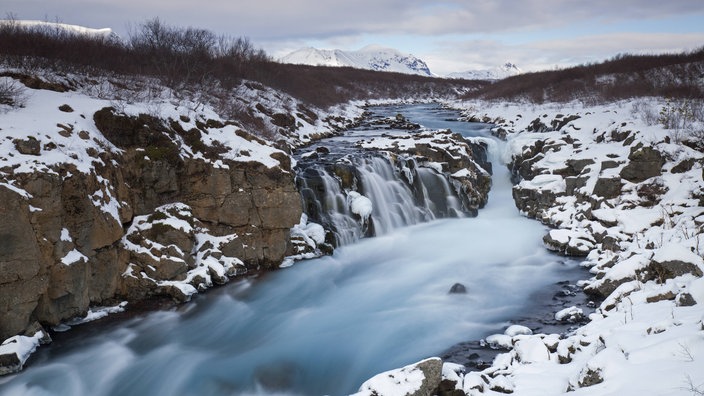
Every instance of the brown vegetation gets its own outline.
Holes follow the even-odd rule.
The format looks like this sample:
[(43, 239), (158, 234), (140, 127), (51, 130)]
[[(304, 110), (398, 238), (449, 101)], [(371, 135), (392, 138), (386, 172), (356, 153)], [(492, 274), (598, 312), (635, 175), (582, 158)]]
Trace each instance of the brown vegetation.
[(49, 70), (60, 74), (75, 73), (98, 75), (113, 74), (157, 78), (167, 86), (178, 90), (195, 91), (226, 90), (236, 86), (244, 79), (257, 82), (278, 89), (315, 106), (325, 107), (356, 99), (387, 98), (412, 98), (457, 95), (487, 84), (483, 82), (452, 80), (346, 68), (315, 67), (275, 63), (262, 49), (256, 49), (248, 39), (218, 36), (207, 30), (192, 28), (177, 28), (165, 25), (157, 18), (142, 24), (132, 31), (125, 41), (113, 36), (103, 37), (75, 33), (58, 27), (44, 26), (27, 27), (12, 21), (0, 24), (0, 53), (3, 65), (30, 75), (37, 70)]
[(676, 54), (648, 55), (620, 55), (601, 63), (584, 65), (558, 70), (528, 73), (506, 78), (476, 91), (469, 92), (465, 97), (495, 100), (526, 100), (537, 103), (550, 102), (564, 102), (579, 100), (589, 103), (607, 102), (616, 100), (647, 96), (655, 96), (686, 99), (704, 98), (704, 89), (699, 82), (704, 72), (704, 47), (695, 51)]

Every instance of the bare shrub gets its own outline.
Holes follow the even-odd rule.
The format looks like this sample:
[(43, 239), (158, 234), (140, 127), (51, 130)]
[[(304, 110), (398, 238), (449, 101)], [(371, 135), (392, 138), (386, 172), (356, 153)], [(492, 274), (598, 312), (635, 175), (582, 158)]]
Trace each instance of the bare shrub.
[(26, 104), (27, 96), (24, 87), (13, 79), (6, 77), (0, 77), (0, 105), (6, 105), (12, 107), (22, 107)]
[(651, 104), (651, 103), (645, 100), (638, 100), (633, 102), (631, 113), (633, 116), (641, 118), (647, 125), (654, 125), (658, 123), (659, 116)]

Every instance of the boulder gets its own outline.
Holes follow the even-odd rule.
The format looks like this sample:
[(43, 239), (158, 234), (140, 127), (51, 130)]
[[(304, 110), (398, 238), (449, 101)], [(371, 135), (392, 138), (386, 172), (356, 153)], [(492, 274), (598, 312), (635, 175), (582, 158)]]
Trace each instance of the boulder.
[(18, 152), (22, 154), (38, 156), (41, 150), (40, 143), (36, 138), (30, 136), (26, 139), (17, 139), (13, 141)]
[(586, 238), (588, 236), (570, 230), (562, 229), (555, 229), (549, 231), (543, 238), (543, 242), (548, 249), (561, 253), (567, 256), (573, 256), (582, 257), (588, 255), (590, 251), (594, 248), (594, 241)]
[(654, 273), (659, 281), (663, 282), (667, 279), (672, 279), (685, 274), (691, 274), (701, 278), (704, 274), (702, 270), (704, 267), (704, 259), (691, 251), (686, 247), (679, 244), (669, 243), (658, 249), (652, 259), (649, 270)]
[(622, 187), (622, 183), (621, 178), (617, 177), (611, 177), (607, 178), (599, 177), (596, 182), (594, 187), (593, 194), (606, 199), (610, 199), (618, 197), (621, 193)]
[(389, 371), (376, 375), (364, 383), (359, 390), (358, 396), (395, 396), (399, 395), (412, 396), (430, 396), (434, 395), (442, 380), (442, 361), (438, 358), (430, 358), (420, 362), (398, 369)]
[(625, 180), (635, 183), (639, 183), (652, 177), (660, 176), (662, 172), (661, 169), (665, 162), (664, 158), (659, 151), (651, 147), (643, 147), (639, 148), (633, 148), (628, 158), (629, 160), (628, 164), (621, 170), (620, 175)]

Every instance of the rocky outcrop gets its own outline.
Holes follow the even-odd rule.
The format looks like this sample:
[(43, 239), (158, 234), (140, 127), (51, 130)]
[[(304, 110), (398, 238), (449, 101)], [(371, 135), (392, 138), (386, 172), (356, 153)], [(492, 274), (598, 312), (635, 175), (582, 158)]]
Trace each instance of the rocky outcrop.
[[(221, 123), (204, 121), (188, 131), (173, 120), (163, 120), (147, 115), (129, 116), (108, 108), (95, 113), (94, 123), (113, 147), (94, 132), (80, 131), (87, 143), (103, 141), (101, 149), (91, 146), (86, 151), (85, 161), (57, 163), (36, 172), (16, 172), (10, 168), (2, 169), (2, 179), (12, 183), (0, 183), (0, 214), (3, 218), (0, 243), (0, 340), (21, 333), (28, 325), (37, 321), (50, 326), (72, 317), (85, 315), (90, 305), (113, 303), (123, 299), (134, 301), (154, 295), (170, 296), (179, 301), (187, 300), (190, 290), (202, 289), (254, 268), (274, 268), (280, 264), (288, 248), (290, 228), (300, 221), (302, 210), (288, 156), (237, 130), (238, 135), (272, 152), (271, 165), (255, 159), (248, 161), (226, 155), (230, 149), (216, 143), (206, 144), (194, 138), (226, 127)], [(33, 155), (40, 143), (30, 139), (16, 143), (19, 154)], [(167, 205), (184, 205), (177, 211)], [(69, 136), (75, 132), (68, 128), (63, 130)], [(138, 221), (141, 229), (134, 229)]]

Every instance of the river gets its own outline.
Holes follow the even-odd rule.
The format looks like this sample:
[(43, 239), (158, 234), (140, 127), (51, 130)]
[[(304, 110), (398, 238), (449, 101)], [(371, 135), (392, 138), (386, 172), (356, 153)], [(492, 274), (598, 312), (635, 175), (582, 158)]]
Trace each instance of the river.
[[(497, 164), (502, 144), (489, 136), (487, 126), (453, 121), (459, 114), (435, 105), (406, 105), (375, 108), (374, 112), (383, 115), (402, 113), (409, 119), (430, 128), (451, 128), (467, 137), (480, 136), (488, 142), (494, 164), (493, 186), (488, 204), (474, 217), (445, 219), (394, 229), (374, 238), (366, 238), (338, 248), (332, 256), (298, 262), (291, 267), (255, 278), (238, 280), (194, 298), (192, 302), (179, 307), (137, 314), (127, 319), (80, 326), (58, 337), (54, 345), (43, 347), (33, 356), (24, 372), (0, 379), (0, 395), (233, 395), (256, 394), (344, 395), (355, 392), (361, 383), (377, 373), (440, 354), (453, 345), (501, 331), (509, 321), (534, 305), (531, 295), (575, 273), (579, 263), (549, 254), (540, 241), (546, 229), (536, 221), (520, 216), (513, 203), (507, 167)], [(467, 287), (467, 294), (448, 294), (454, 283), (461, 283)], [(343, 137), (368, 136), (370, 131), (354, 131)]]

